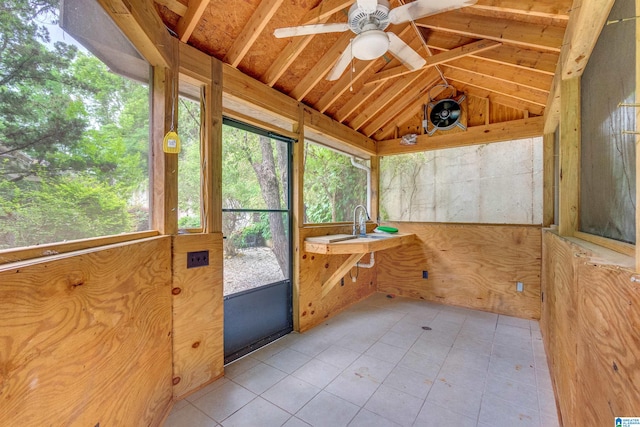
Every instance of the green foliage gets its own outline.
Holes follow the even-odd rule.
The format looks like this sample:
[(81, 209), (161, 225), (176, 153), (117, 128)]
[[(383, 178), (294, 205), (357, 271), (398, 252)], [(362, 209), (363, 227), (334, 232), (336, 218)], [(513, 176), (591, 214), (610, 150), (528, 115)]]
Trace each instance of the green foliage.
[(353, 209), (359, 204), (366, 204), (366, 193), (367, 189), (366, 174), (363, 170), (358, 169), (353, 166), (348, 156), (312, 143), (306, 142), (305, 149), (304, 202), (306, 210), (306, 217), (305, 222), (312, 223), (318, 223), (352, 221)]
[(0, 8), (0, 230), (0, 247), (12, 247), (135, 231), (148, 228), (148, 209), (142, 203), (148, 191), (148, 166), (149, 124), (148, 89), (144, 86), (113, 74), (96, 58), (79, 50), (74, 46), (59, 42), (52, 45), (45, 23), (56, 23), (59, 0), (5, 0)]
[(200, 105), (184, 98), (180, 97), (178, 119), (179, 127), (178, 131), (181, 141), (181, 150), (179, 154), (178, 179), (178, 194), (179, 228), (201, 228), (200, 210), (201, 206), (201, 154), (200, 131)]

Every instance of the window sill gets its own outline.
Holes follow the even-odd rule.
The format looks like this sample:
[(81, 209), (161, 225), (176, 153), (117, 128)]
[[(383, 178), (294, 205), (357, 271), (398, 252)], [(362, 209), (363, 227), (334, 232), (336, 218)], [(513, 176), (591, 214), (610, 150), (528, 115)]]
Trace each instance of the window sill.
[(28, 260), (47, 256), (56, 255), (81, 250), (90, 249), (107, 245), (132, 241), (152, 237), (158, 236), (159, 232), (155, 230), (140, 232), (126, 233), (110, 236), (84, 239), (25, 247), (8, 249), (0, 251), (0, 265)]

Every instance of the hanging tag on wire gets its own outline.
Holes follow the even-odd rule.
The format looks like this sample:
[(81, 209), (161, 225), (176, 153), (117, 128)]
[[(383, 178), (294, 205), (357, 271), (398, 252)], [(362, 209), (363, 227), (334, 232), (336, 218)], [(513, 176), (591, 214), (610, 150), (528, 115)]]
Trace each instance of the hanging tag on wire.
[(163, 152), (168, 153), (175, 154), (180, 152), (180, 139), (178, 135), (175, 131), (171, 130), (165, 135), (163, 142)]

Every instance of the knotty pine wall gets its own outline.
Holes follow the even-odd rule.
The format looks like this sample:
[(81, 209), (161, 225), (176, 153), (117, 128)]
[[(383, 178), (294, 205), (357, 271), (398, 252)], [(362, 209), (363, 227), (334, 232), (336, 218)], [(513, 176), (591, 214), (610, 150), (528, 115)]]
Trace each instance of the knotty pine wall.
[[(173, 303), (173, 394), (176, 399), (180, 399), (216, 380), (224, 374), (223, 311), (223, 279), (222, 272), (223, 260), (222, 233), (179, 235), (173, 237), (172, 253), (173, 273), (172, 297)], [(209, 266), (187, 269), (187, 252), (209, 250)]]
[(631, 280), (634, 276), (634, 259), (578, 240), (559, 237), (555, 232), (543, 230), (543, 242), (542, 291), (544, 295), (541, 319), (541, 328), (560, 412), (564, 427), (612, 425), (614, 417), (640, 414), (640, 297), (640, 283)]
[(171, 237), (155, 237), (0, 266), (0, 426), (82, 425), (86, 426), (159, 425), (171, 406), (172, 398), (171, 369)]
[[(304, 238), (336, 234), (352, 234), (352, 225), (331, 225), (300, 228), (298, 245), (299, 251), (297, 257), (299, 269), (299, 282), (293, 285), (297, 287), (298, 297), (294, 302), (295, 306), (294, 313), (298, 310), (298, 332), (304, 332), (321, 323), (326, 319), (338, 313), (347, 307), (367, 297), (376, 291), (376, 267), (369, 269), (359, 268), (357, 282), (353, 283), (348, 273), (344, 279), (344, 286), (336, 285), (323, 299), (321, 295), (323, 282), (330, 277), (350, 255), (328, 255), (308, 253), (304, 250)], [(370, 260), (366, 255), (362, 261), (366, 263)], [(355, 276), (357, 270), (353, 268), (351, 273)], [(374, 225), (369, 225), (369, 232), (373, 229)]]
[[(376, 256), (378, 292), (393, 294), (524, 318), (536, 319), (540, 318), (540, 296), (541, 240), (540, 227), (534, 226), (450, 224), (393, 222), (384, 224), (399, 228), (400, 232), (417, 234), (417, 242), (407, 246), (379, 252)], [(524, 292), (516, 292), (516, 281), (524, 282)], [(422, 271), (428, 271), (428, 279), (423, 279)]]

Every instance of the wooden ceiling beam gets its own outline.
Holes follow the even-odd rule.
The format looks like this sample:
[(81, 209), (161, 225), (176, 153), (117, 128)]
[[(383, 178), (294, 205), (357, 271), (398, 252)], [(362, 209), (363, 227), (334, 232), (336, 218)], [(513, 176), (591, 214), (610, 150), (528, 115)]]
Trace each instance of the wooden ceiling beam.
[(377, 142), (377, 156), (384, 156), (419, 152), (449, 148), (468, 146), (542, 136), (544, 124), (543, 116), (492, 124), (483, 126), (468, 127), (467, 131), (432, 136), (424, 135), (418, 135), (416, 145), (402, 145), (400, 138)]
[[(399, 114), (397, 115), (391, 120), (380, 130), (372, 135), (373, 138), (377, 140), (386, 140), (394, 137), (396, 133), (396, 129), (405, 123), (414, 118), (417, 114), (421, 112), (425, 103), (424, 99), (420, 98), (415, 100), (409, 105)], [(405, 119), (400, 123), (401, 117)]]
[(545, 111), (546, 120), (545, 127), (545, 133), (554, 133), (560, 120), (560, 80), (581, 76), (587, 63), (615, 0), (574, 0), (560, 58), (558, 62), (553, 82)]
[(483, 75), (507, 82), (512, 82), (525, 87), (542, 91), (548, 94), (553, 78), (552, 76), (536, 72), (526, 69), (517, 68), (503, 63), (499, 64), (473, 57), (468, 57), (449, 62), (445, 65), (449, 67), (469, 71), (478, 74)]
[(124, 34), (152, 66), (160, 66), (169, 67), (173, 60), (171, 51), (173, 47), (173, 39), (166, 30), (163, 23), (151, 1), (143, 0), (98, 0), (98, 2)]
[(385, 82), (376, 82), (376, 83), (364, 86), (357, 90), (357, 92), (352, 96), (350, 100), (339, 109), (335, 116), (336, 120), (343, 123), (347, 118), (379, 90), (383, 87)]
[(386, 88), (383, 92), (379, 94), (377, 98), (370, 102), (365, 109), (360, 112), (357, 116), (348, 123), (349, 126), (357, 130), (361, 128), (367, 122), (374, 119), (379, 113), (385, 109), (388, 104), (394, 101), (396, 97), (400, 96), (404, 91), (422, 79), (427, 78), (430, 70), (426, 69), (417, 73), (403, 76)]
[(200, 20), (204, 12), (209, 4), (210, 0), (190, 0), (186, 12), (179, 20), (177, 24), (177, 33), (180, 40), (185, 43), (188, 41), (196, 26)]
[(374, 116), (372, 121), (362, 129), (362, 132), (369, 137), (386, 125), (398, 115), (402, 113), (409, 105), (418, 100), (427, 100), (431, 89), (440, 79), (439, 74), (432, 69), (424, 71), (426, 74), (422, 80), (426, 83), (422, 85), (415, 85), (422, 88), (419, 91), (415, 90), (410, 94), (406, 94), (397, 98), (396, 100), (385, 105), (384, 110)]
[[(498, 63), (502, 63), (521, 68), (547, 74), (552, 76), (555, 72), (559, 54), (554, 52), (545, 52), (504, 44), (502, 46), (471, 55), (478, 58), (484, 59)], [(474, 39), (452, 33), (436, 32), (423, 28), (422, 33), (426, 40), (428, 46), (433, 49), (448, 51), (459, 46), (470, 43)]]
[[(443, 52), (426, 58), (426, 63), (422, 69), (427, 68), (476, 53), (495, 48), (503, 44), (490, 40), (479, 40), (448, 51)], [(412, 70), (403, 65), (401, 65), (393, 68), (378, 72), (365, 83), (367, 85), (419, 71), (420, 70)]]
[(548, 92), (522, 86), (515, 83), (501, 80), (483, 75), (460, 69), (448, 67), (443, 67), (445, 78), (463, 82), (469, 85), (484, 88), (494, 93), (500, 94), (521, 100), (544, 107), (546, 104)]
[(490, 105), (497, 104), (503, 105), (503, 106), (523, 111), (528, 111), (536, 115), (540, 116), (544, 114), (544, 107), (518, 99), (503, 95), (494, 93), (486, 89), (465, 84), (466, 83), (452, 80), (455, 83), (455, 87), (460, 91), (473, 96), (486, 99), (490, 101)]
[(337, 59), (348, 46), (352, 33), (344, 33), (338, 40), (313, 67), (297, 85), (289, 95), (300, 102), (315, 86), (331, 69)]
[(459, 34), (478, 39), (489, 39), (511, 44), (549, 51), (560, 52), (565, 28), (554, 26), (542, 26), (502, 19), (497, 19), (469, 14), (459, 11), (452, 11), (432, 16), (416, 21), (417, 26)]
[[(266, 84), (273, 86), (277, 81), (286, 71), (313, 39), (314, 35), (299, 37), (294, 38), (278, 56), (261, 79)], [(353, 3), (353, 0), (324, 0), (317, 6), (308, 12), (301, 21), (299, 25), (319, 24), (327, 22), (332, 15), (349, 6)]]
[(177, 0), (153, 0), (158, 4), (166, 7), (172, 12), (179, 16), (183, 16), (186, 14), (188, 6)]
[(531, 15), (551, 19), (556, 19), (569, 20), (569, 11), (571, 7), (571, 0), (478, 0), (477, 3), (468, 7), (476, 9), (511, 13), (514, 14)]
[(225, 56), (224, 61), (234, 67), (237, 67), (270, 20), (273, 16), (284, 0), (262, 0), (259, 5)]

